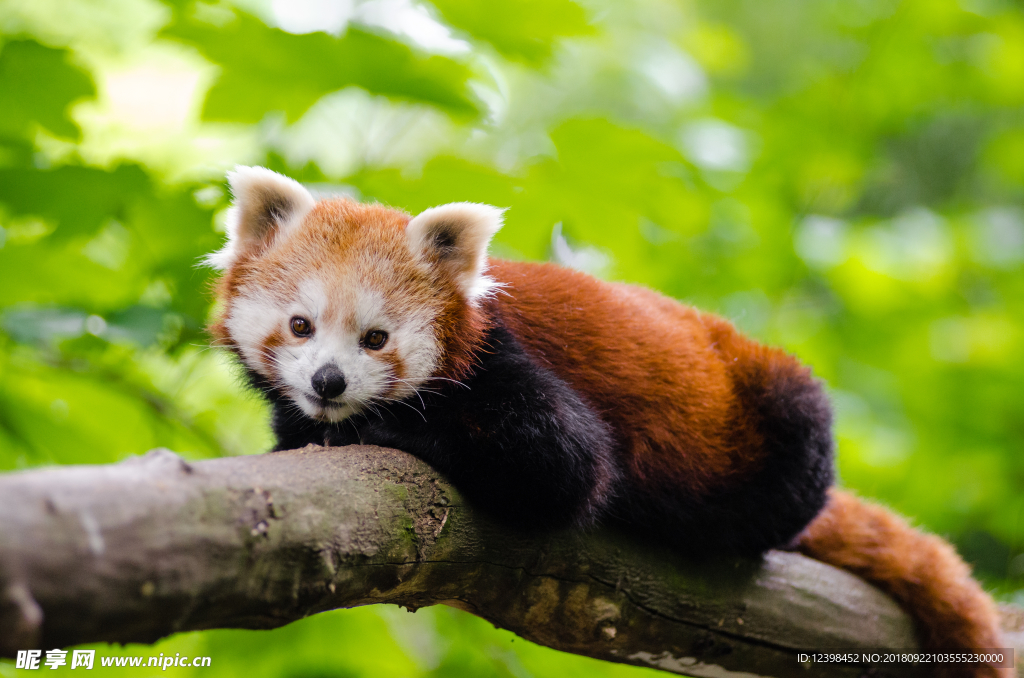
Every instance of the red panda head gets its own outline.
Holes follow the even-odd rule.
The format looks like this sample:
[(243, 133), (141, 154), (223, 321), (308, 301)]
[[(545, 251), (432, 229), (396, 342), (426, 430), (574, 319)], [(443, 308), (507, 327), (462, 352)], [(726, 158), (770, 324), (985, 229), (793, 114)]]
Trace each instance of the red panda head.
[(217, 339), (233, 349), (248, 368), (313, 418), (338, 422), (376, 403), (403, 399), (436, 377), (459, 379), (470, 367), (473, 350), (483, 339), (486, 324), (478, 305), (496, 286), (485, 273), (487, 244), (501, 225), (501, 210), (485, 205), (461, 202), (428, 209), (416, 217), (378, 205), (366, 205), (340, 198), (317, 202), (302, 185), (265, 168), (240, 167), (228, 175), (234, 201), (228, 217), (228, 240), (224, 248), (208, 257), (208, 264), (224, 272), (216, 292), (222, 308), (211, 330)]

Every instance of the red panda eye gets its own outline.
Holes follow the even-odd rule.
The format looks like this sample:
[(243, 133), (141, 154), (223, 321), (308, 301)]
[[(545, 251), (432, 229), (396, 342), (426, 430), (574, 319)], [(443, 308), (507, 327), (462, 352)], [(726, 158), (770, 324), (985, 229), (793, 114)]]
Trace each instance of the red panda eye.
[(388, 335), (386, 332), (379, 330), (374, 330), (367, 333), (364, 338), (363, 342), (366, 347), (373, 350), (378, 350), (382, 348), (387, 341)]
[(310, 321), (305, 318), (298, 316), (291, 318), (290, 325), (291, 330), (297, 337), (308, 337), (312, 332), (312, 326)]

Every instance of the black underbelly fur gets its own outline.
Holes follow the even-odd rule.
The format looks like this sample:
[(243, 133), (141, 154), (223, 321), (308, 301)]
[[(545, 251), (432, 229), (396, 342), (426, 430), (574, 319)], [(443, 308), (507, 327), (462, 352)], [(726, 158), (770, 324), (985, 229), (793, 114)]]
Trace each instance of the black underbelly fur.
[(567, 383), (529, 357), (516, 338), (500, 325), (490, 331), (473, 373), (462, 386), (448, 383), (398, 403), (375, 405), (375, 410), (336, 424), (313, 421), (254, 374), (253, 382), (274, 404), (273, 428), (278, 440), (276, 449), (294, 449), (311, 443), (323, 445), (372, 444), (397, 448), (418, 456), (448, 477), (470, 503), (512, 526), (539, 529), (568, 525), (589, 526), (601, 521), (627, 526), (630, 532), (688, 554), (753, 554), (788, 545), (822, 508), (833, 479), (830, 407), (819, 385), (810, 379), (780, 377), (766, 392), (743, 394), (743, 399), (759, 411), (766, 448), (762, 467), (735, 486), (692, 497), (682, 491), (661, 495), (627, 477), (617, 465), (614, 432)]

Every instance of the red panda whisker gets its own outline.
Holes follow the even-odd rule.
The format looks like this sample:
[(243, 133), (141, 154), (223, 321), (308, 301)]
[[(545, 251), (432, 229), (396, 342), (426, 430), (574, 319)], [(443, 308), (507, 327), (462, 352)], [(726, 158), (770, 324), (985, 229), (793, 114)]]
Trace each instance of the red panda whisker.
[[(502, 211), (482, 204), (456, 203), (429, 209), (414, 217), (395, 209), (347, 200), (317, 200), (300, 184), (263, 168), (239, 168), (228, 176), (239, 221), (229, 233), (227, 246), (206, 259), (225, 273), (218, 288), (219, 316), (210, 330), (244, 363), (252, 382), (272, 401), (278, 449), (351, 440), (400, 449), (436, 466), (470, 502), (508, 524), (533, 528), (612, 522), (655, 544), (677, 544), (680, 551), (714, 555), (759, 555), (769, 549), (797, 547), (824, 562), (843, 567), (893, 594), (918, 622), (926, 650), (1001, 647), (997, 610), (951, 547), (834, 488), (832, 418), (825, 388), (795, 357), (744, 337), (727, 321), (641, 287), (609, 282), (554, 264), (504, 261), (487, 257), (488, 243), (502, 225)], [(249, 341), (293, 303), (305, 304), (307, 316), (351, 320), (367, 328), (387, 317), (389, 334), (410, 337), (411, 350), (392, 366), (347, 352), (332, 356), (345, 379), (344, 404), (315, 397), (311, 383), (288, 384), (320, 358), (318, 342)], [(246, 243), (268, 245), (277, 226), (267, 229), (267, 204), (285, 205), (293, 218), (279, 247), (257, 247), (240, 259)], [(356, 435), (336, 437), (346, 420)], [(430, 390), (436, 380), (457, 385)]]
[(391, 383), (403, 383), (412, 388), (415, 393), (424, 392), (439, 395), (443, 395), (441, 392), (436, 390), (414, 385), (410, 381), (392, 376), (390, 376)]
[(366, 398), (362, 398), (355, 396), (350, 396), (351, 401), (352, 401), (361, 408), (367, 409), (371, 411), (379, 417), (383, 422), (383, 416), (379, 410), (375, 405), (373, 399)]
[(398, 382), (403, 383), (413, 388), (413, 392), (419, 399), (424, 410), (427, 408), (420, 392), (425, 392), (438, 394), (438, 392), (427, 389), (421, 389), (414, 386), (407, 380), (394, 377), (391, 377), (391, 383), (395, 383)]
[[(313, 298), (309, 295), (308, 291), (303, 290), (299, 293), (301, 293), (302, 297), (306, 300), (309, 305), (308, 308), (318, 308), (318, 306)], [(316, 314), (314, 314), (314, 320), (316, 320)]]
[(268, 352), (264, 351), (260, 351), (259, 356), (267, 361), (273, 365), (279, 367), (284, 368), (285, 366), (277, 356), (278, 355)]
[(432, 395), (436, 395), (442, 397), (446, 397), (446, 395), (440, 391), (432, 389), (424, 388), (419, 388), (414, 391), (416, 393), (428, 393)]
[(414, 393), (416, 393), (416, 397), (420, 398), (420, 405), (422, 405), (424, 410), (428, 409), (427, 408), (427, 404), (423, 401), (423, 397), (420, 393), (420, 389), (417, 388), (404, 379), (394, 379), (394, 381), (399, 381), (404, 384), (408, 386), (412, 386)]
[[(400, 404), (411, 408), (422, 416), (422, 412), (401, 398), (396, 398), (384, 396), (380, 396), (374, 399), (377, 402), (395, 404)], [(426, 406), (421, 396), (420, 395), (420, 401), (425, 411)], [(425, 416), (423, 421), (426, 421)], [(418, 392), (414, 392), (418, 395)]]
[(432, 377), (428, 377), (425, 381), (437, 380), (441, 380), (450, 382), (467, 389), (470, 389), (470, 387), (464, 383), (458, 380), (445, 377), (436, 376)]
[(393, 399), (388, 399), (381, 399), (382, 402), (386, 402), (390, 403), (399, 404), (409, 408), (416, 412), (423, 420), (426, 424), (427, 420), (423, 412), (417, 409), (412, 405), (403, 400)]

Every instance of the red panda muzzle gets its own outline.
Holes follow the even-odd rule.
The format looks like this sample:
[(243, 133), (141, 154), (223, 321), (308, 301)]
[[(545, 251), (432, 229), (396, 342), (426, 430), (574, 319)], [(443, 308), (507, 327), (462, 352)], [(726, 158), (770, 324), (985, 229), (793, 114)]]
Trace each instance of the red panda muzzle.
[[(688, 555), (759, 554), (771, 548), (793, 548), (856, 573), (886, 590), (915, 617), (924, 649), (976, 649), (973, 644), (1001, 642), (993, 605), (948, 543), (912, 529), (889, 513), (834, 490), (832, 418), (824, 387), (792, 356), (743, 337), (730, 323), (643, 288), (607, 282), (555, 265), (487, 260), (487, 243), (501, 225), (501, 210), (464, 202), (432, 208), (415, 217), (383, 207), (339, 200), (315, 202), (301, 185), (261, 168), (241, 168), (230, 176), (236, 201), (228, 220), (229, 244), (208, 259), (225, 273), (218, 290), (223, 311), (210, 330), (239, 356), (253, 384), (272, 402), (276, 449), (366, 443), (398, 448), (420, 457), (448, 477), (471, 504), (511, 526), (531, 529), (611, 523)], [(961, 667), (948, 675), (995, 676), (998, 669)], [(293, 318), (314, 320), (316, 332), (288, 327)], [(903, 562), (901, 550), (911, 550), (917, 557)]]

